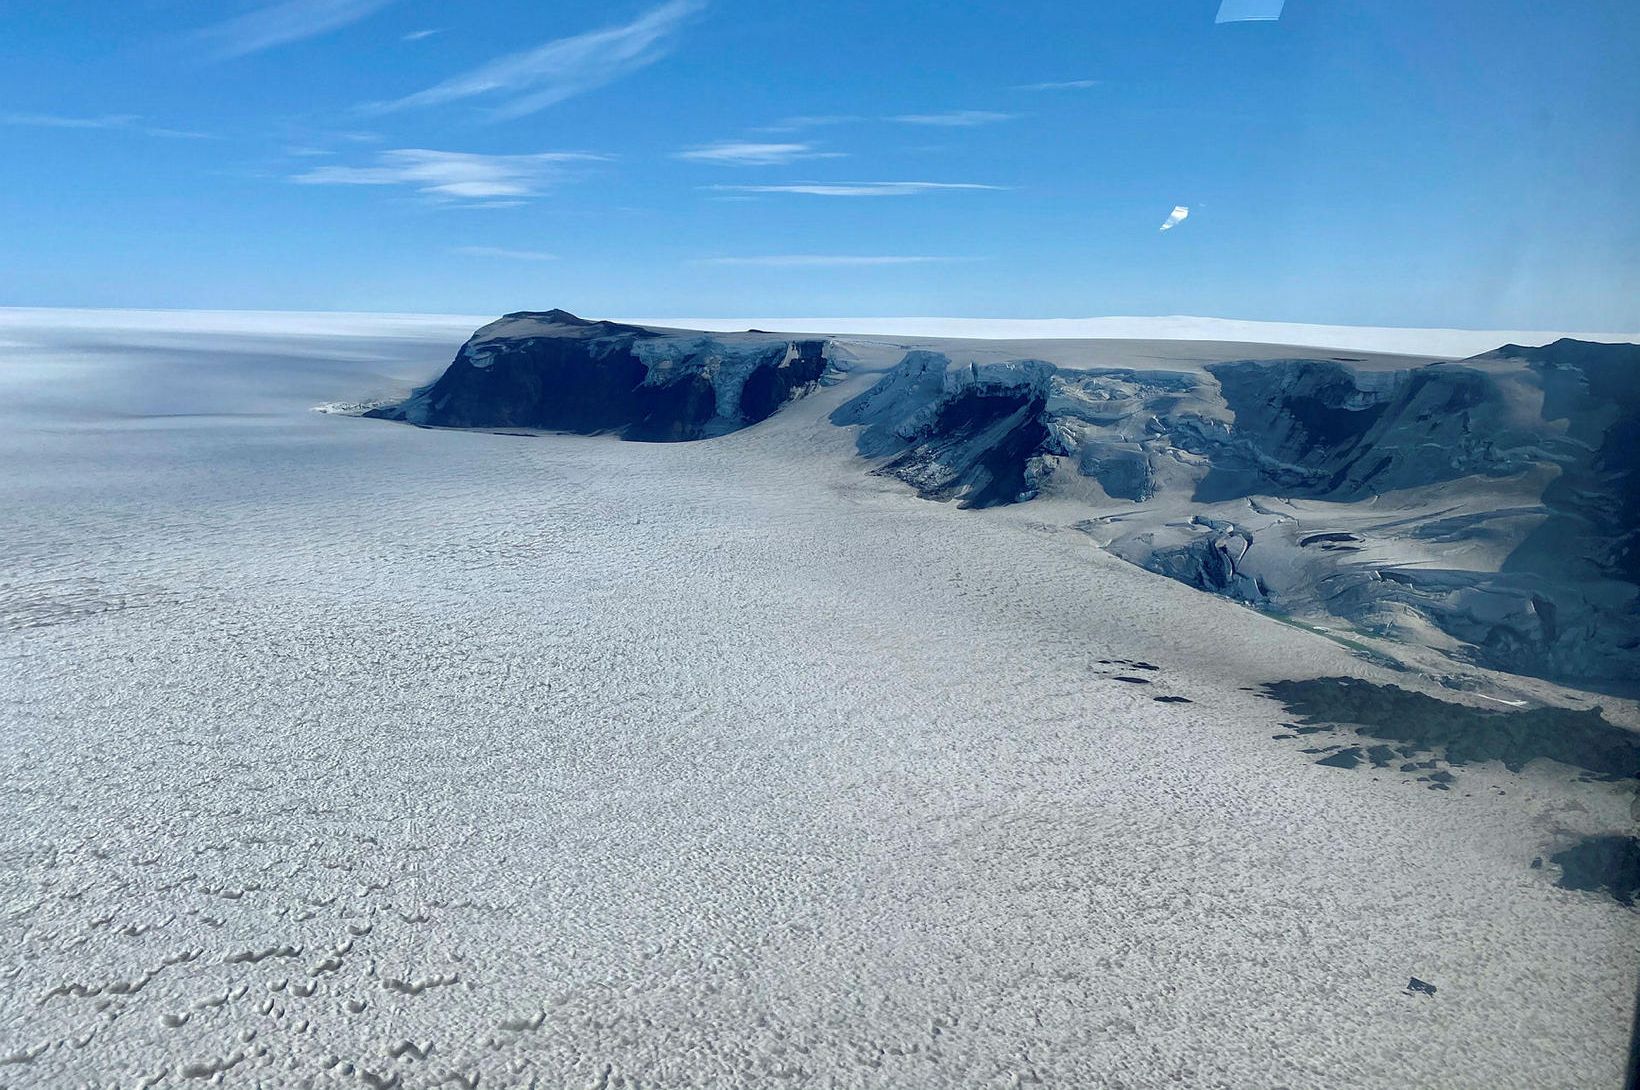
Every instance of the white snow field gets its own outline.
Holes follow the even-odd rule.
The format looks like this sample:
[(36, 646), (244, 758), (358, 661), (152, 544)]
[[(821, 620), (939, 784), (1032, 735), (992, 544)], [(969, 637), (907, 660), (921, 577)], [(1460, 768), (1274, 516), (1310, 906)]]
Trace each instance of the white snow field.
[(637, 319), (633, 324), (730, 333), (751, 327), (792, 332), (846, 332), (858, 335), (934, 338), (971, 338), (1008, 341), (1035, 340), (1113, 340), (1196, 341), (1291, 346), (1455, 358), (1480, 354), (1504, 344), (1544, 344), (1564, 336), (1595, 342), (1640, 342), (1640, 333), (1395, 328), (1285, 323), (1185, 316), (1159, 317), (1106, 317), (1075, 319), (1003, 319), (928, 317), (841, 319), (811, 318), (775, 318)]
[[(684, 445), (430, 430), (311, 411), (316, 405), (398, 393), (439, 373), (476, 322), (460, 319), (0, 312), (0, 896), (0, 1087), (1238, 1087), (1600, 1087), (1620, 1084), (1640, 956), (1640, 914), (1606, 896), (1560, 889), (1533, 862), (1585, 835), (1625, 829), (1631, 795), (1556, 764), (1470, 766), (1449, 793), (1389, 772), (1322, 767), (1282, 734), (1283, 710), (1251, 687), (1278, 679), (1345, 674), (1407, 684), (1325, 640), (1118, 560), (1038, 504), (965, 512), (869, 474), (829, 412), (874, 379), (859, 373), (735, 435)], [(1154, 663), (1151, 686), (1118, 683), (1118, 659)], [(1634, 706), (1602, 698), (1609, 715), (1633, 726)], [(1411, 976), (1438, 986), (1433, 998), (1405, 991)]]

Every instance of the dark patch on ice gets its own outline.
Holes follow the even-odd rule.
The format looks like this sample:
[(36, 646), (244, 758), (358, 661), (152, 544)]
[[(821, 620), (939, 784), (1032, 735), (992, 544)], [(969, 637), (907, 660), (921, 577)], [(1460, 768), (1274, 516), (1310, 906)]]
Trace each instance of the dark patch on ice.
[(1115, 675), (1112, 680), (1126, 683), (1144, 685), (1148, 685), (1151, 683), (1148, 679), (1126, 675)]
[(1640, 839), (1633, 836), (1606, 835), (1586, 837), (1572, 847), (1550, 856), (1550, 861), (1562, 870), (1556, 885), (1565, 889), (1600, 892), (1604, 891), (1624, 905), (1633, 905), (1640, 892)]
[(1398, 754), (1396, 750), (1392, 747), (1380, 744), (1371, 746), (1366, 749), (1366, 755), (1376, 768), (1388, 768)]
[(1428, 997), (1434, 997), (1437, 991), (1436, 985), (1422, 980), (1414, 976), (1409, 978), (1409, 983), (1406, 989), (1407, 994), (1422, 994)]
[(1314, 544), (1337, 543), (1354, 543), (1364, 540), (1357, 535), (1347, 532), (1322, 532), (1308, 535), (1299, 540), (1300, 547), (1307, 547)]
[(1361, 763), (1362, 755), (1362, 748), (1357, 746), (1343, 749), (1315, 762), (1319, 765), (1349, 769), (1353, 769)]
[(1421, 693), (1355, 678), (1330, 677), (1306, 680), (1277, 682), (1264, 686), (1264, 691), (1309, 724), (1337, 723), (1351, 725), (1359, 734), (1406, 744), (1408, 751), (1441, 752), (1452, 765), (1496, 759), (1515, 772), (1534, 759), (1552, 759), (1612, 780), (1640, 777), (1640, 736), (1606, 720), (1598, 707), (1586, 710), (1544, 707), (1521, 711), (1497, 711), (1439, 700)]
[(1161, 703), (1194, 703), (1191, 699), (1185, 697), (1173, 695), (1161, 695), (1153, 697), (1153, 701)]

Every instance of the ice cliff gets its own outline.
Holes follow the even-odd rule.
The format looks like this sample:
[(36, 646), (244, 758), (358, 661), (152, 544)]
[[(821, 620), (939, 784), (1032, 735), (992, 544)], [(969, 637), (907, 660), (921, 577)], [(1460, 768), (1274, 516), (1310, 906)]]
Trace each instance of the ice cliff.
[(982, 507), (1056, 495), (1088, 506), (1080, 525), (1116, 555), (1188, 584), (1284, 614), (1330, 614), (1371, 635), (1425, 644), (1481, 665), (1560, 679), (1624, 685), (1640, 674), (1640, 481), (1634, 452), (1640, 439), (1640, 346), (1562, 341), (1539, 348), (1506, 347), (1467, 361), (1318, 358), (1230, 359), (1174, 370), (1065, 366), (1033, 359), (976, 362), (957, 352), (911, 351), (872, 387), (834, 412), (834, 423), (859, 427), (858, 450), (926, 497)]

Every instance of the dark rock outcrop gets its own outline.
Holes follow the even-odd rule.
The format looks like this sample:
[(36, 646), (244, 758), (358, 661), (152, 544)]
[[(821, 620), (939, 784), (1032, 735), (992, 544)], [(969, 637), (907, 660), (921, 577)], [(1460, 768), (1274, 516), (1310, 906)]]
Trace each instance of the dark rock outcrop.
[(1211, 457), (1213, 467), (1199, 483), (1195, 498), (1206, 503), (1258, 493), (1349, 501), (1381, 493), (1474, 474), (1505, 476), (1526, 466), (1525, 456), (1512, 454), (1518, 444), (1495, 426), (1504, 414), (1493, 413), (1489, 428), (1474, 427), (1481, 406), (1504, 399), (1494, 379), (1481, 371), (1455, 364), (1432, 364), (1411, 370), (1361, 371), (1332, 360), (1238, 361), (1208, 366), (1235, 420), (1218, 433), (1202, 432), (1195, 452)]
[(685, 441), (723, 434), (768, 418), (787, 402), (813, 389), (828, 372), (827, 342), (816, 339), (796, 340), (765, 334), (696, 334), (581, 319), (562, 310), (513, 313), (475, 333), (440, 378), (399, 404), (370, 410), (364, 415), (434, 427), (538, 429), (586, 434), (613, 433), (630, 440), (661, 442)]
[(939, 353), (913, 351), (871, 389), (832, 413), (834, 424), (866, 424), (857, 441), (859, 451), (869, 457), (890, 457), (877, 471), (912, 484), (925, 499), (957, 500), (961, 507), (990, 507), (1028, 500), (1036, 495), (1041, 456), (1056, 449), (1045, 418), (1047, 383), (1053, 366), (1039, 361), (1021, 361), (998, 368), (973, 367), (952, 372), (949, 357)]

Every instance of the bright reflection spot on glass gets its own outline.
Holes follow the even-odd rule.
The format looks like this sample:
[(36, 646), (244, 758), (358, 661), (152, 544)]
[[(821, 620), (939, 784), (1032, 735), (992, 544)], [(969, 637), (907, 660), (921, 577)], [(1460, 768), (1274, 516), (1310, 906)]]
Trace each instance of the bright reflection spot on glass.
[(1222, 0), (1215, 22), (1220, 23), (1248, 21), (1276, 21), (1281, 16), (1285, 0)]

